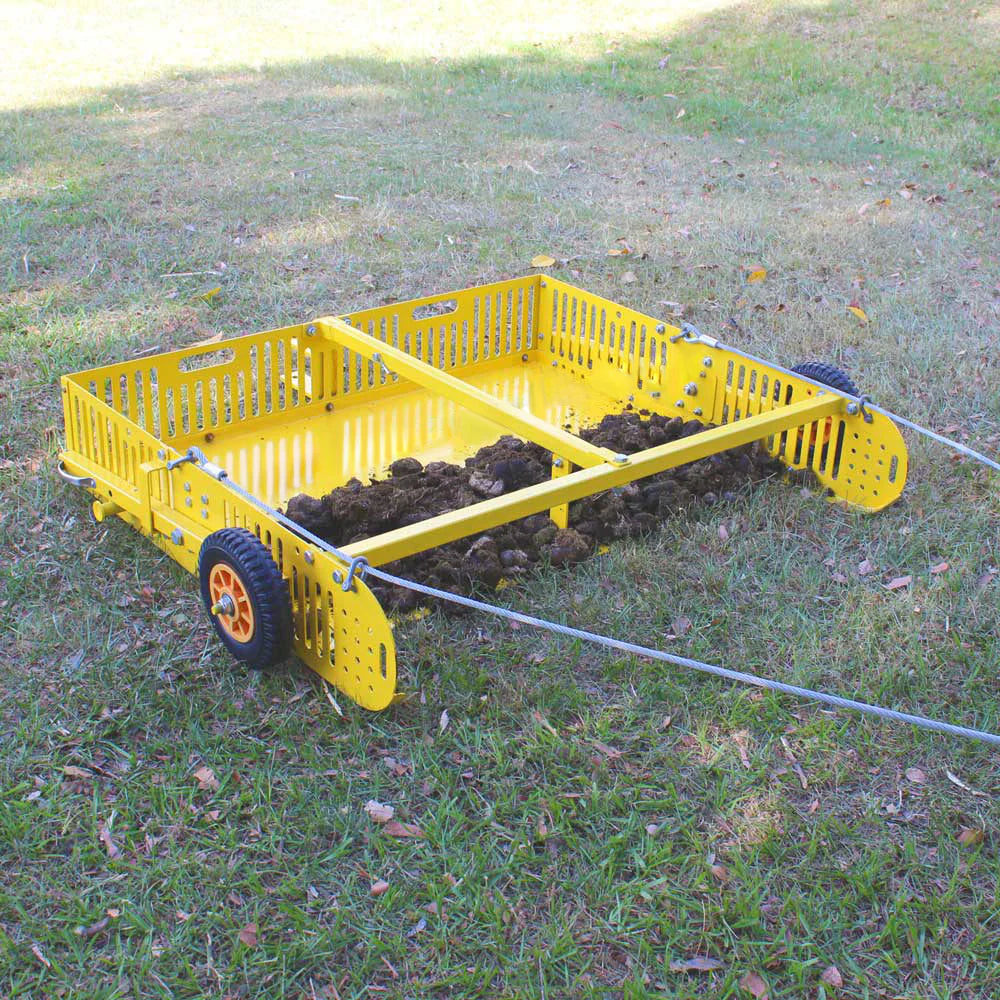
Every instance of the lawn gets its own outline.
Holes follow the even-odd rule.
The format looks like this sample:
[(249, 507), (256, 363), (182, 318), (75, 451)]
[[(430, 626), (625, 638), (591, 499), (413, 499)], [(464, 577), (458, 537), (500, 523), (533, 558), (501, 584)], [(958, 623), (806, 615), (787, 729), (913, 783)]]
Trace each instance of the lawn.
[[(876, 401), (995, 456), (1000, 452), (1000, 9), (995, 4), (902, 2), (510, 4), (133, 3), (113, 21), (100, 4), (10, 1), (0, 14), (0, 590), (0, 997), (198, 997), (987, 998), (1000, 994), (1000, 765), (988, 747), (865, 719), (466, 614), (436, 612), (397, 623), (406, 703), (374, 716), (342, 700), (338, 716), (317, 679), (294, 661), (262, 676), (234, 666), (213, 636), (192, 578), (119, 522), (94, 524), (84, 495), (58, 481), (59, 374), (135, 355), (526, 273), (535, 254), (551, 254), (555, 276), (786, 364), (817, 358), (844, 366)], [(849, 511), (782, 482), (664, 523), (658, 534), (494, 595), (509, 606), (724, 665), (993, 731), (1000, 730), (1000, 502), (997, 475), (911, 436), (910, 482), (903, 500), (878, 516)], [(364, 811), (374, 798), (424, 835), (393, 838)]]

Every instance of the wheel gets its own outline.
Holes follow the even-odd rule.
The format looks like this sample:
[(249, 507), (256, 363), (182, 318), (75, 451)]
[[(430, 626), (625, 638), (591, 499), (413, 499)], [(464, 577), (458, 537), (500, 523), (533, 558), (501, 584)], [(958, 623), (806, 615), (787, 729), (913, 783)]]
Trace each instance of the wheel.
[(286, 658), (290, 653), (293, 633), (291, 603), (287, 585), (266, 547), (248, 529), (228, 528), (214, 532), (205, 539), (200, 549), (198, 567), (201, 596), (216, 632), (224, 645), (236, 658), (255, 668), (264, 669)]
[(791, 371), (853, 396), (860, 396), (860, 391), (853, 381), (844, 371), (833, 365), (812, 361), (794, 366)]
[[(791, 371), (845, 393), (855, 396), (860, 396), (860, 391), (848, 374), (836, 366), (822, 362), (810, 361), (794, 366)], [(808, 443), (808, 451), (805, 457), (808, 465), (813, 468), (826, 469), (829, 457), (829, 447), (833, 429), (833, 419), (827, 418), (824, 422), (817, 441), (814, 435)], [(835, 475), (839, 466), (842, 445), (842, 441), (836, 446), (831, 467)], [(804, 431), (800, 429), (797, 436), (798, 444), (795, 458), (799, 459), (805, 439)], [(815, 446), (818, 443), (822, 446), (818, 463), (816, 463)]]

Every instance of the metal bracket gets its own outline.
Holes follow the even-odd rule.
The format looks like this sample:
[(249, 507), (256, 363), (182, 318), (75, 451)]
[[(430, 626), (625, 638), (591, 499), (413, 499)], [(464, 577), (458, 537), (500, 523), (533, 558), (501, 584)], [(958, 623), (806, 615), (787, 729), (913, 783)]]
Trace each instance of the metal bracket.
[(868, 403), (872, 402), (869, 396), (865, 395), (859, 396), (859, 408), (864, 421), (870, 425), (873, 421), (873, 416), (867, 407)]
[(352, 591), (355, 574), (361, 579), (364, 579), (366, 569), (369, 565), (368, 560), (363, 556), (358, 556), (352, 559), (348, 567), (346, 576), (342, 585), (342, 591), (348, 592)]
[(166, 468), (168, 472), (187, 462), (193, 462), (214, 479), (220, 481), (228, 477), (227, 471), (215, 464), (210, 462), (202, 450), (196, 446), (191, 446), (184, 455), (166, 462)]
[(388, 379), (396, 377), (396, 373), (389, 369), (382, 358), (380, 353), (377, 352), (372, 354), (371, 359), (374, 362), (378, 364), (384, 377)]

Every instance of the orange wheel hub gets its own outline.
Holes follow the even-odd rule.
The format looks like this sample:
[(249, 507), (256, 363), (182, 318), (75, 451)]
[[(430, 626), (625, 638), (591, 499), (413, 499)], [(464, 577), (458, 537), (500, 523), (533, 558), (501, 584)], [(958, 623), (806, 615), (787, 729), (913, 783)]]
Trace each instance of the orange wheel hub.
[(255, 619), (252, 606), (245, 586), (240, 576), (232, 567), (225, 563), (217, 563), (212, 567), (209, 577), (209, 588), (214, 608), (223, 605), (226, 610), (219, 611), (216, 615), (218, 621), (223, 630), (239, 642), (246, 643), (253, 638), (255, 627)]

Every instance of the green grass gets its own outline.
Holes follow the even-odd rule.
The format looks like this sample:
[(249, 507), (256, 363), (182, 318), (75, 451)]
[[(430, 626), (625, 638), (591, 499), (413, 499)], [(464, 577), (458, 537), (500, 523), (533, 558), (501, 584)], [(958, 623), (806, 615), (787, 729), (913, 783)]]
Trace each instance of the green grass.
[[(994, 454), (1000, 451), (1000, 19), (991, 5), (894, 3), (505, 6), (471, 18), (460, 4), (358, 6), (149, 3), (112, 21), (90, 4), (12, 3), (0, 12), (0, 37), (10, 40), (0, 76), (0, 996), (19, 997), (750, 997), (740, 980), (756, 971), (775, 997), (995, 997), (1000, 974), (997, 898), (1000, 768), (987, 748), (877, 723), (469, 616), (436, 614), (396, 629), (411, 701), (375, 717), (348, 705), (338, 719), (314, 678), (294, 662), (266, 677), (235, 669), (210, 634), (191, 578), (120, 524), (94, 525), (83, 499), (52, 474), (60, 433), (58, 374), (114, 358), (523, 273), (538, 251), (566, 260), (556, 274), (650, 313), (676, 316), (781, 363), (816, 358), (842, 363), (878, 401)], [(1000, 729), (1000, 511), (996, 477), (912, 440), (910, 486), (899, 505), (869, 518), (779, 484), (665, 525), (657, 536), (499, 594), (513, 606), (719, 663), (984, 728)], [(363, 812), (373, 797), (425, 832), (417, 841), (387, 837)], [(698, 954), (722, 963), (706, 973), (670, 968)], [(621, 236), (638, 251), (627, 259), (606, 256)], [(908, 573), (913, 586), (891, 593), (880, 584)], [(764, 282), (745, 285), (745, 268), (766, 266)], [(820, 979), (831, 964), (844, 978), (839, 990)], [(865, 327), (844, 308), (853, 301), (872, 318)], [(962, 829), (984, 831), (981, 843), (960, 843)], [(195, 296), (220, 284), (213, 306)]]

